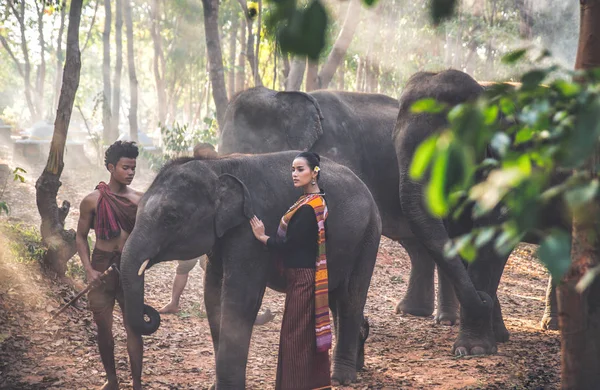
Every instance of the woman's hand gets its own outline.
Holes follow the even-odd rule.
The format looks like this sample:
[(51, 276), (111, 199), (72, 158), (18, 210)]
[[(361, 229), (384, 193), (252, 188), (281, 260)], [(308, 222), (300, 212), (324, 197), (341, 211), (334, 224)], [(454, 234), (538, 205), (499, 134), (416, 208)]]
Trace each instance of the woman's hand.
[(256, 238), (264, 244), (265, 244), (269, 237), (265, 235), (265, 230), (263, 222), (255, 216), (250, 219), (250, 223), (252, 228), (252, 230)]

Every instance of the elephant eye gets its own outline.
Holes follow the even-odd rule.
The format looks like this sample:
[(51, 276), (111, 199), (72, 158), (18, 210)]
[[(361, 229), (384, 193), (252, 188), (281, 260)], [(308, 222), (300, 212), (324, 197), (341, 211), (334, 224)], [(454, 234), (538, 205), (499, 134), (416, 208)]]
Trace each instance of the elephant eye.
[(163, 223), (168, 226), (171, 226), (175, 224), (179, 218), (178, 219), (178, 215), (169, 213), (165, 215), (163, 219)]

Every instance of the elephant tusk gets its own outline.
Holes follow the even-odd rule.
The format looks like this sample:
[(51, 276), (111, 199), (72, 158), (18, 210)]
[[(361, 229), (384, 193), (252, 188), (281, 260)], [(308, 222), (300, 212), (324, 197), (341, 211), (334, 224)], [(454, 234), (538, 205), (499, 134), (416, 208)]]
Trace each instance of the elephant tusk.
[(138, 272), (138, 276), (141, 276), (144, 272), (150, 260), (151, 259), (148, 259), (144, 261), (140, 267), (139, 271)]

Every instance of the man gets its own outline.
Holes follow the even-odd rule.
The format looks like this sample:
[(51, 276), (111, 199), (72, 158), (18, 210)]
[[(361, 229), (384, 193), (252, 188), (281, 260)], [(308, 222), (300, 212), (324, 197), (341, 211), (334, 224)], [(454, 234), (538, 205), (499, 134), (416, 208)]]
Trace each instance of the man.
[[(112, 331), (113, 315), (115, 300), (119, 303), (123, 312), (123, 292), (117, 273), (113, 271), (101, 284), (98, 277), (112, 264), (120, 265), (121, 252), (127, 239), (133, 228), (138, 204), (143, 194), (129, 187), (135, 174), (138, 149), (134, 142), (117, 141), (105, 151), (105, 165), (110, 174), (109, 183), (100, 182), (94, 191), (84, 198), (80, 206), (80, 216), (77, 229), (76, 241), (78, 253), (85, 269), (88, 282), (98, 285), (88, 293), (89, 306), (97, 327), (97, 339), (100, 355), (108, 379), (101, 389), (119, 389), (115, 367), (114, 344)], [(127, 335), (127, 348), (129, 356), (134, 389), (141, 389), (141, 377), (143, 348), (142, 337), (131, 330), (124, 313), (124, 323)], [(88, 235), (91, 228), (95, 230), (96, 241), (90, 262), (90, 250), (88, 242)]]
[[(173, 284), (171, 301), (158, 311), (163, 314), (174, 314), (179, 312), (179, 308), (180, 298), (186, 286), (191, 270), (195, 267), (198, 262), (198, 259), (192, 259), (190, 260), (180, 260), (176, 269), (176, 275)], [(217, 153), (213, 145), (209, 143), (197, 143), (193, 149), (193, 156), (197, 159), (210, 159), (217, 158)], [(201, 267), (205, 269), (206, 256), (201, 256)]]

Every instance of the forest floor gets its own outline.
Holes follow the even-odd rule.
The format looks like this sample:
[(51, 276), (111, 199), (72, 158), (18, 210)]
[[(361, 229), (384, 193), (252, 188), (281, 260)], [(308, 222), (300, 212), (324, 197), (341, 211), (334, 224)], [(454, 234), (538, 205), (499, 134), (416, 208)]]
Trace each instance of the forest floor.
[[(451, 347), (458, 332), (458, 326), (436, 325), (433, 319), (396, 315), (393, 310), (406, 291), (410, 267), (409, 257), (399, 244), (383, 237), (365, 311), (371, 326), (366, 348), (365, 369), (359, 374), (358, 382), (344, 389), (552, 389), (560, 387), (559, 332), (539, 330), (539, 322), (543, 314), (547, 272), (536, 260), (534, 246), (521, 245), (513, 253), (506, 267), (498, 293), (507, 327), (511, 333), (510, 342), (498, 345), (498, 353), (492, 356), (457, 358), (451, 354)], [(41, 171), (37, 168), (28, 168), (25, 183), (9, 183), (4, 197), (11, 207), (10, 217), (0, 217), (0, 389), (94, 389), (104, 383), (104, 373), (95, 342), (95, 329), (85, 298), (49, 324), (44, 324), (57, 309), (84, 287), (79, 259), (75, 256), (69, 269), (72, 282), (51, 280), (42, 275), (36, 262), (26, 257), (38, 253), (34, 241), (39, 222), (35, 201), (35, 181)], [(179, 314), (163, 316), (160, 329), (151, 336), (144, 337), (145, 350), (143, 376), (145, 387), (151, 389), (207, 389), (215, 378), (213, 348), (203, 303), (203, 270), (197, 266), (191, 273)], [(270, 389), (274, 388), (279, 335), (284, 296), (268, 290), (262, 304), (276, 314), (274, 321), (254, 328), (247, 368), (247, 389)], [(105, 170), (66, 167), (58, 200), (67, 199), (73, 204), (67, 222), (67, 228), (76, 228), (79, 201), (101, 180), (109, 179)], [(158, 264), (146, 273), (146, 302), (157, 309), (169, 301), (176, 263)], [(121, 312), (116, 308), (114, 325), (116, 362), (122, 389), (131, 388)], [(132, 184), (135, 189), (146, 190), (152, 178), (151, 172), (144, 171)]]

